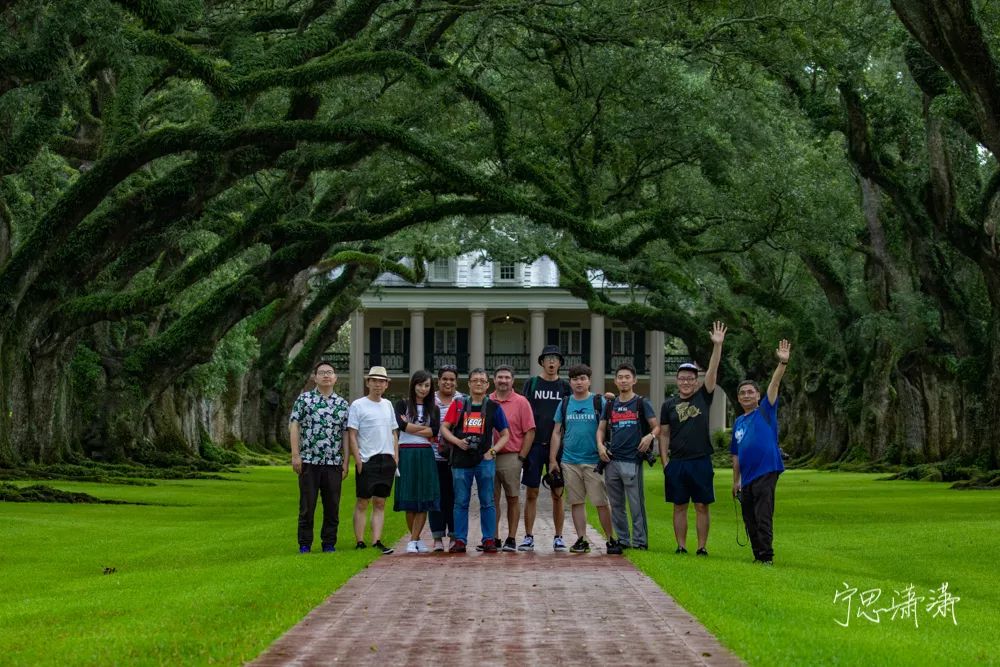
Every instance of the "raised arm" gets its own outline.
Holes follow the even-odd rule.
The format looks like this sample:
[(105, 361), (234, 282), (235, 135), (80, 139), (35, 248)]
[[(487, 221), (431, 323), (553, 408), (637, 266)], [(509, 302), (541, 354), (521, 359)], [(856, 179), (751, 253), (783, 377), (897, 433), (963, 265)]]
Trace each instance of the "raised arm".
[(713, 325), (711, 333), (711, 338), (713, 345), (713, 349), (705, 376), (704, 382), (704, 386), (707, 392), (711, 393), (715, 390), (717, 383), (718, 368), (721, 360), (722, 348), (727, 329), (724, 323), (720, 321), (715, 321)]
[(769, 402), (773, 405), (777, 401), (780, 384), (784, 374), (790, 355), (790, 344), (788, 340), (782, 339), (779, 343), (776, 352), (778, 363), (772, 377), (767, 389), (767, 394)]

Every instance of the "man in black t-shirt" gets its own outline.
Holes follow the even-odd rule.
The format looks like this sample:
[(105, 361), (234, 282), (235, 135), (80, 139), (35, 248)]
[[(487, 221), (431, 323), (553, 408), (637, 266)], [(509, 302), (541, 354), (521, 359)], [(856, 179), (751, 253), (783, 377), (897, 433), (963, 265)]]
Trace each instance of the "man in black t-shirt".
[[(536, 516), (539, 488), (544, 469), (548, 472), (551, 435), (553, 431), (555, 413), (565, 396), (572, 395), (572, 390), (566, 380), (559, 377), (559, 371), (564, 361), (558, 345), (546, 345), (537, 359), (542, 368), (542, 374), (531, 378), (524, 385), (522, 393), (531, 405), (535, 423), (535, 435), (526, 459), (521, 481), (526, 487), (524, 515), (525, 539), (519, 547), (521, 551), (534, 550), (533, 527)], [(561, 488), (558, 493), (552, 491), (553, 516), (555, 532), (553, 547), (554, 551), (565, 551), (567, 547), (562, 536), (564, 521), (564, 507)]]
[(688, 523), (687, 515), (689, 502), (694, 500), (698, 542), (697, 555), (708, 556), (706, 547), (710, 521), (709, 505), (715, 501), (713, 484), (714, 472), (711, 459), (713, 451), (709, 429), (709, 413), (716, 385), (717, 375), (726, 328), (722, 322), (716, 321), (713, 325), (711, 336), (713, 350), (703, 384), (698, 386), (698, 366), (692, 362), (683, 363), (678, 367), (677, 376), (678, 393), (663, 403), (660, 415), (661, 432), (659, 444), (661, 459), (664, 463), (666, 501), (674, 504), (673, 523), (677, 547), (674, 553), (685, 554)]

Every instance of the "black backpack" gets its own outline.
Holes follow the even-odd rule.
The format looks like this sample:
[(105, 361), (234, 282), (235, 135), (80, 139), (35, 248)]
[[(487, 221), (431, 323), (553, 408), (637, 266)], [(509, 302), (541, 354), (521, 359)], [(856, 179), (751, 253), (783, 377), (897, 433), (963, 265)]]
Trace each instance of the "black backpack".
[[(494, 403), (485, 395), (481, 407), (481, 413), (484, 419), (484, 434), (488, 431), (492, 436), (493, 428), (493, 419), (495, 412), (495, 406), (492, 410), (488, 410)], [(456, 420), (456, 427), (464, 423), (464, 416), (466, 412), (466, 407), (471, 404), (471, 396), (464, 396), (463, 398), (457, 399), (460, 403)], [(453, 446), (449, 446), (449, 465), (451, 465), (453, 457), (457, 451), (465, 451)], [(479, 446), (482, 447), (482, 442)]]

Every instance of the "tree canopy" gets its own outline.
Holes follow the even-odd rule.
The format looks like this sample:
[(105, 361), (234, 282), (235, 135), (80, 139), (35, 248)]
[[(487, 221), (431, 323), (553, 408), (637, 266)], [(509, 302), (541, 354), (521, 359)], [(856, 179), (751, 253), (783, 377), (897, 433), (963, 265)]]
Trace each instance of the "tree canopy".
[[(280, 446), (285, 412), (307, 369), (333, 342), (364, 290), (385, 270), (420, 281), (425, 260), (473, 247), (531, 257), (546, 251), (558, 262), (565, 286), (601, 312), (674, 335), (705, 362), (708, 322), (723, 317), (735, 331), (725, 357), (724, 379), (766, 373), (775, 339), (793, 338), (800, 366), (790, 384), (789, 449), (803, 458), (920, 461), (952, 458), (996, 468), (1000, 421), (1000, 293), (996, 234), (999, 77), (994, 55), (997, 9), (969, 2), (724, 2), (704, 6), (646, 1), (233, 0), (7, 0), (0, 8), (0, 464), (62, 460), (82, 455), (146, 460), (196, 450), (210, 434), (199, 432), (200, 399), (225, 394), (237, 440)], [(646, 290), (642, 303), (615, 304), (585, 279), (593, 269)], [(518, 232), (518, 242), (503, 250), (491, 235), (497, 220)]]

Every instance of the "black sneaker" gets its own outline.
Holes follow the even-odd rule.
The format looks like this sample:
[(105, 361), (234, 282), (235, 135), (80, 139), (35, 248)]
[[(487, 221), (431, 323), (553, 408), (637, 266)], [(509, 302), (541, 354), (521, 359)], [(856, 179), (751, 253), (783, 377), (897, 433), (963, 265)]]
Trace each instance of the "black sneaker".
[(514, 537), (507, 537), (504, 542), (502, 547), (502, 551), (507, 552), (517, 552), (517, 546), (516, 541)]
[(572, 553), (590, 553), (590, 546), (588, 541), (582, 537), (579, 537), (577, 541), (570, 547), (569, 551)]
[(388, 555), (394, 553), (394, 549), (386, 546), (379, 541), (375, 542), (372, 546), (376, 549), (381, 550), (383, 555)]
[(684, 554), (684, 555), (688, 554), (688, 552), (685, 547), (678, 546), (675, 550), (674, 554)]
[(366, 542), (362, 541), (358, 541), (355, 548), (358, 549), (363, 549), (367, 548)]
[(708, 556), (708, 553), (706, 548), (702, 547), (697, 549), (696, 554), (698, 556)]
[(617, 540), (613, 539), (606, 543), (606, 554), (611, 555), (619, 555), (623, 554), (623, 546), (621, 542)]

